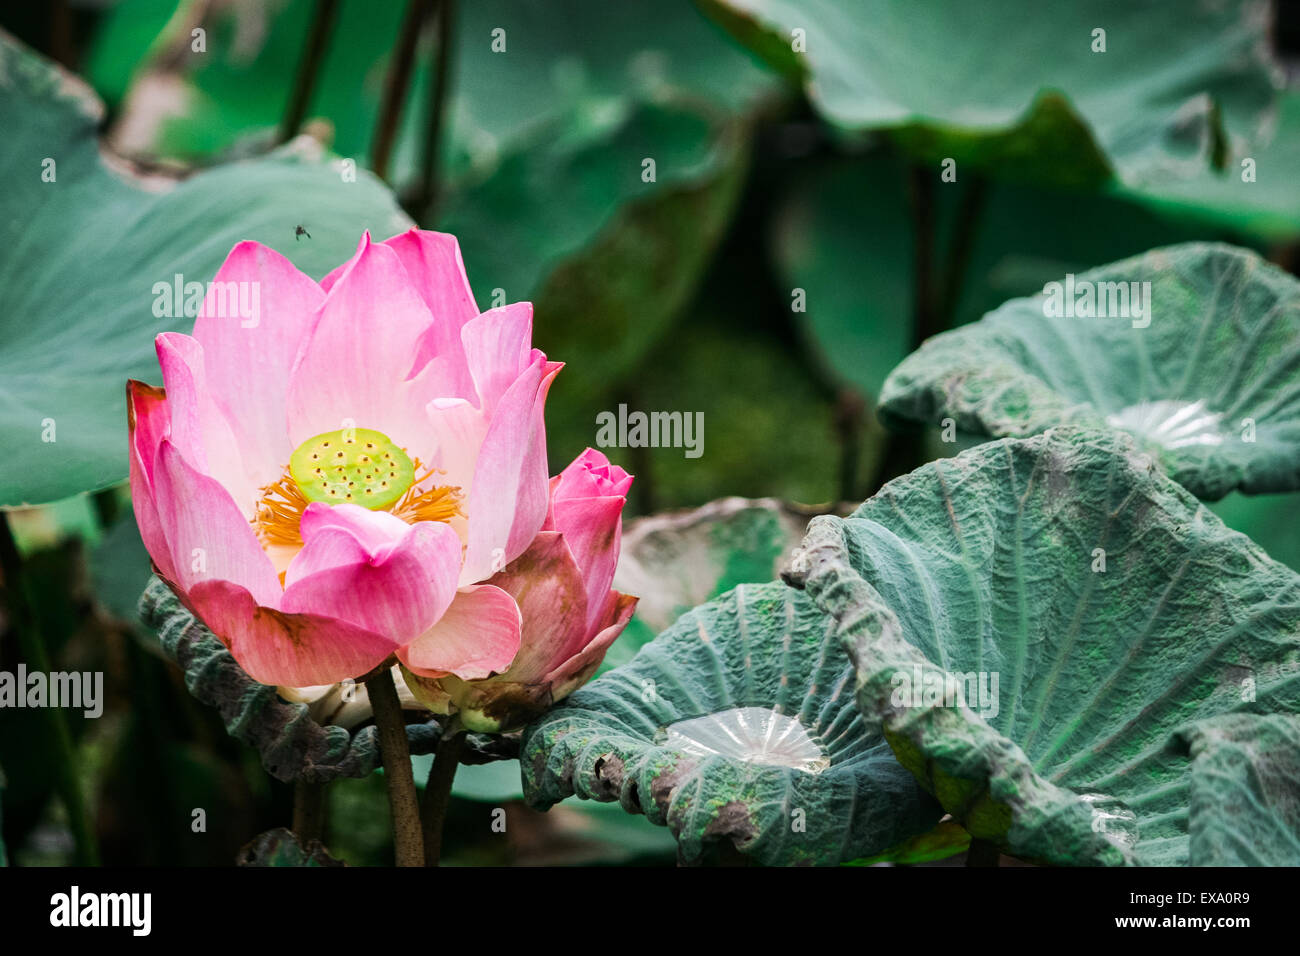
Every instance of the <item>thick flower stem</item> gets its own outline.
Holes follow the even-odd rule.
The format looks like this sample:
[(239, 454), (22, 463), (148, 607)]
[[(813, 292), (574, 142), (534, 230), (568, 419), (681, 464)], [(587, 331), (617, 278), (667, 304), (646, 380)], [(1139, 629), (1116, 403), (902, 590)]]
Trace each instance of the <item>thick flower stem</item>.
[(393, 827), (396, 865), (400, 867), (418, 867), (424, 864), (423, 839), (408, 742), (400, 704), (390, 668), (384, 667), (366, 681), (366, 688), (372, 707), (378, 732)]
[(292, 829), (303, 846), (313, 840), (323, 841), (325, 837), (326, 807), (326, 793), (325, 784), (298, 780), (294, 783), (294, 799)]
[(422, 809), (425, 865), (431, 867), (439, 865), (445, 816), (450, 802), (451, 790), (465, 742), (465, 734), (453, 726), (444, 735), (438, 745), (425, 790)]

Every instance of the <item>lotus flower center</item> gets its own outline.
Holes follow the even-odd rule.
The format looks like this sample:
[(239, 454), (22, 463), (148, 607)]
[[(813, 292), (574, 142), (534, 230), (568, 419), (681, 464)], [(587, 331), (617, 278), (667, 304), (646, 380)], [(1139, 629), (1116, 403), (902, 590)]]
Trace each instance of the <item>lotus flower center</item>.
[(355, 504), (374, 510), (385, 510), (395, 505), (415, 482), (415, 466), (409, 456), (386, 435), (378, 431), (361, 428), (347, 428), (318, 435), (303, 442), (292, 454), (289, 464), (290, 474), (306, 501), (333, 504)]
[(355, 504), (372, 510), (386, 511), (410, 524), (426, 521), (450, 522), (463, 515), (460, 487), (437, 484), (434, 476), (444, 474), (439, 468), (428, 468), (380, 431), (351, 427), (310, 437), (293, 452), (279, 479), (261, 489), (251, 521), (263, 546), (295, 549), (303, 547), (300, 524), (306, 509), (315, 502), (330, 505)]

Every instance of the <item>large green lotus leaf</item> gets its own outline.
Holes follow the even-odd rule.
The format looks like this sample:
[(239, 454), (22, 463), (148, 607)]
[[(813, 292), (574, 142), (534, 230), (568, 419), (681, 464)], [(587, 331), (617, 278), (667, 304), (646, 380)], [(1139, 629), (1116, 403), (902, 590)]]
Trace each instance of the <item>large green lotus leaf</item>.
[(527, 800), (542, 809), (570, 796), (618, 803), (673, 831), (683, 862), (700, 862), (729, 847), (762, 864), (833, 864), (876, 853), (930, 829), (943, 814), (894, 759), (881, 737), (868, 733), (853, 703), (853, 673), (828, 628), (828, 621), (805, 596), (779, 583), (742, 586), (687, 614), (625, 665), (592, 682), (524, 731), (520, 757)]
[(1170, 217), (1218, 225), (1245, 235), (1272, 242), (1294, 242), (1300, 235), (1300, 189), (1296, 188), (1295, 170), (1300, 169), (1300, 88), (1284, 91), (1279, 108), (1277, 129), (1268, 137), (1256, 137), (1257, 142), (1239, 144), (1224, 174), (1205, 169), (1190, 179), (1170, 178), (1145, 183), (1140, 189), (1119, 188), (1119, 192)]
[(1191, 864), (1208, 866), (1300, 866), (1300, 717), (1290, 714), (1232, 714), (1199, 722), (1178, 733), (1178, 743), (1192, 757), (1189, 835)]
[(809, 518), (818, 510), (801, 508), (778, 500), (732, 497), (715, 501), (696, 509), (645, 516), (624, 524), (618, 566), (613, 585), (617, 590), (639, 596), (635, 617), (607, 653), (602, 668), (606, 670), (629, 662), (638, 650), (690, 609), (711, 600), (743, 583), (761, 583), (774, 580), (802, 539)]
[[(1135, 433), (1174, 479), (1205, 500), (1217, 500), (1235, 488), (1252, 494), (1300, 488), (1300, 282), (1248, 251), (1217, 244), (1191, 243), (1158, 250), (1061, 280), (1062, 298), (1078, 312), (1085, 292), (1093, 293), (1107, 316), (1056, 315), (1049, 295), (1011, 300), (979, 322), (930, 339), (891, 374), (883, 387), (880, 414), (888, 424), (934, 423), (951, 417), (959, 430), (996, 437), (1031, 435), (1062, 421), (1085, 420)], [(1140, 289), (1144, 315), (1123, 308), (1121, 296)]]
[[(408, 225), (384, 187), (366, 173), (347, 183), (310, 140), (301, 140), (272, 156), (215, 169), (179, 183), (136, 177), (101, 153), (95, 130), (103, 108), (82, 83), (0, 34), (0, 127), (8, 131), (0, 172), (8, 185), (0, 201), (0, 237), (8, 251), (0, 268), (0, 285), (6, 304), (0, 323), (0, 429), (6, 453), (0, 480), (0, 506), (45, 502), (116, 483), (127, 475), (124, 381), (157, 377), (154, 334), (169, 329), (189, 330), (193, 316), (155, 316), (155, 282), (172, 283), (176, 275), (206, 284), (238, 240), (255, 239), (282, 250), (302, 269), (318, 278), (351, 255), (364, 228), (386, 237)], [(296, 225), (305, 223), (313, 238), (294, 241)], [(43, 181), (45, 170), (53, 169), (55, 181)]]
[[(904, 4), (883, 0), (704, 0), (704, 7), (782, 72), (803, 75), (811, 102), (831, 123), (850, 131), (887, 130), (925, 159), (955, 158), (959, 167), (980, 166), (1009, 178), (1093, 185), (1115, 178), (1133, 184), (1195, 174), (1223, 152), (1228, 138), (1266, 129), (1280, 84), (1280, 69), (1269, 55), (1270, 8), (1254, 0), (1230, 0), (1188, 13), (1175, 1), (1137, 4), (1124, 0), (1089, 0), (1063, 5), (1022, 0), (989, 6), (957, 0), (925, 0)], [(1105, 30), (1106, 52), (1092, 52), (1096, 28)]]
[[(901, 156), (879, 148), (864, 155), (805, 165), (795, 176), (773, 220), (772, 251), (786, 290), (804, 290), (803, 310), (792, 313), (821, 368), (830, 379), (876, 397), (890, 370), (906, 356), (911, 344), (914, 286), (913, 223), (907, 195), (907, 169)], [(972, 185), (973, 178), (960, 177), (957, 183), (936, 183), (935, 192), (937, 249), (946, 254), (972, 188), (983, 188), (960, 293), (954, 305), (953, 325), (973, 320), (1012, 297), (1034, 294), (1047, 282), (1159, 246), (1206, 237), (1206, 225), (1173, 223), (1133, 202), (1116, 197), (1000, 181)]]
[(1233, 712), (1300, 712), (1300, 577), (1219, 521), (1120, 432), (1063, 425), (1031, 439), (997, 441), (919, 469), (890, 483), (849, 518), (816, 517), (791, 575), (837, 623), (836, 631), (855, 663), (860, 709), (882, 730), (897, 757), (971, 834), (1027, 860), (1059, 864), (1186, 864), (1191, 777), (1188, 762), (1168, 748), (1172, 734), (1189, 723)]

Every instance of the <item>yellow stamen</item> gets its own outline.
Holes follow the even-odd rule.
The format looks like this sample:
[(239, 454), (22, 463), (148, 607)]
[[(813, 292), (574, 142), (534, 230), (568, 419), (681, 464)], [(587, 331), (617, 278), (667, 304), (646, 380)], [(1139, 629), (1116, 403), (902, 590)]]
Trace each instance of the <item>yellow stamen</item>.
[[(434, 475), (443, 473), (436, 469), (429, 469), (423, 476), (417, 479), (403, 497), (389, 510), (396, 516), (409, 523), (421, 521), (449, 521), (462, 514), (460, 507), (461, 490), (457, 487), (435, 486), (420, 491), (419, 486)], [(419, 459), (414, 459), (415, 469), (418, 474), (422, 466)]]
[(301, 547), (303, 543), (299, 528), (302, 515), (309, 503), (303, 495), (286, 466), (284, 472), (279, 480), (261, 489), (262, 494), (253, 523), (263, 545)]
[[(312, 500), (319, 500), (319, 495), (309, 499), (296, 479), (291, 465), (287, 465), (277, 481), (260, 489), (261, 495), (252, 523), (263, 545), (299, 548), (303, 545), (300, 529), (302, 515)], [(463, 514), (460, 506), (461, 494), (459, 487), (436, 485), (421, 489), (422, 485), (441, 471), (434, 469), (425, 470), (418, 459), (411, 459), (411, 475), (418, 475), (399, 497), (371, 510), (384, 510), (411, 524), (421, 521), (450, 521)], [(362, 437), (366, 438), (380, 433), (365, 433)], [(333, 436), (319, 436), (314, 441)]]

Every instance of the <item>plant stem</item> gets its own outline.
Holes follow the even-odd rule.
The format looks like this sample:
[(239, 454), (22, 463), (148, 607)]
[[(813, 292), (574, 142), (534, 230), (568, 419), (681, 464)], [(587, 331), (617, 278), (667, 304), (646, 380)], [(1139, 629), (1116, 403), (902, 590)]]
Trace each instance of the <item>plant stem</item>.
[(412, 213), (418, 213), (420, 221), (433, 222), (442, 186), (438, 173), (440, 162), (440, 146), (445, 123), (447, 92), (454, 50), (454, 30), (455, 0), (437, 0), (437, 42), (429, 92), (429, 115), (426, 123), (419, 179), (412, 202)]
[(300, 843), (304, 847), (312, 840), (323, 841), (326, 817), (326, 791), (325, 784), (305, 781), (300, 779), (295, 782), (292, 828)]
[(390, 668), (385, 666), (365, 682), (377, 726), (394, 833), (396, 865), (400, 867), (418, 867), (423, 865), (424, 857), (422, 831), (404, 720)]
[(916, 349), (923, 341), (939, 331), (934, 298), (934, 252), (935, 240), (934, 191), (934, 172), (918, 164), (911, 167), (909, 176), (914, 238), (913, 338), (912, 348)]
[[(914, 351), (927, 339), (942, 330), (940, 314), (936, 305), (934, 249), (935, 245), (935, 191), (933, 170), (919, 164), (912, 164), (909, 169), (908, 182), (912, 216), (914, 261), (913, 268), (912, 335), (911, 347)], [(921, 434), (892, 433), (888, 438), (869, 493), (874, 495), (889, 479), (911, 471), (922, 463), (923, 445)]]
[(104, 532), (109, 531), (121, 515), (122, 507), (116, 487), (108, 487), (92, 494), (92, 501), (100, 528)]
[(835, 426), (839, 436), (841, 454), (838, 487), (838, 501), (858, 501), (858, 466), (861, 455), (862, 437), (866, 413), (866, 404), (860, 393), (851, 388), (844, 388), (838, 393), (835, 414)]
[(56, 61), (69, 70), (75, 71), (77, 67), (73, 37), (73, 19), (68, 0), (54, 0), (50, 6), (50, 42), (49, 53)]
[(434, 867), (439, 865), (445, 816), (450, 802), (452, 785), (458, 768), (465, 741), (465, 733), (452, 725), (444, 734), (438, 745), (425, 789), (422, 810), (425, 866)]
[(947, 262), (944, 285), (939, 306), (939, 321), (944, 329), (955, 326), (956, 312), (983, 210), (986, 203), (988, 188), (987, 179), (977, 175), (969, 180), (961, 197)]
[(315, 11), (309, 30), (308, 37), (295, 79), (293, 89), (278, 134), (277, 142), (284, 143), (296, 135), (306, 115), (323, 60), (327, 42), (337, 16), (338, 0), (317, 0)]
[[(84, 866), (99, 865), (99, 854), (95, 832), (88, 815), (77, 774), (76, 755), (70, 732), (62, 711), (53, 707), (41, 709), (54, 747), (56, 787), (68, 817), (75, 848), (74, 863)], [(40, 633), (37, 608), (10, 525), (8, 513), (0, 514), (0, 569), (3, 573), (6, 596), (21, 655), (34, 671), (50, 674), (50, 666), (43, 637)]]
[(386, 76), (385, 88), (372, 145), (371, 168), (376, 175), (386, 181), (404, 104), (415, 60), (415, 53), (421, 28), (426, 21), (434, 0), (410, 0), (401, 25), (396, 48)]

